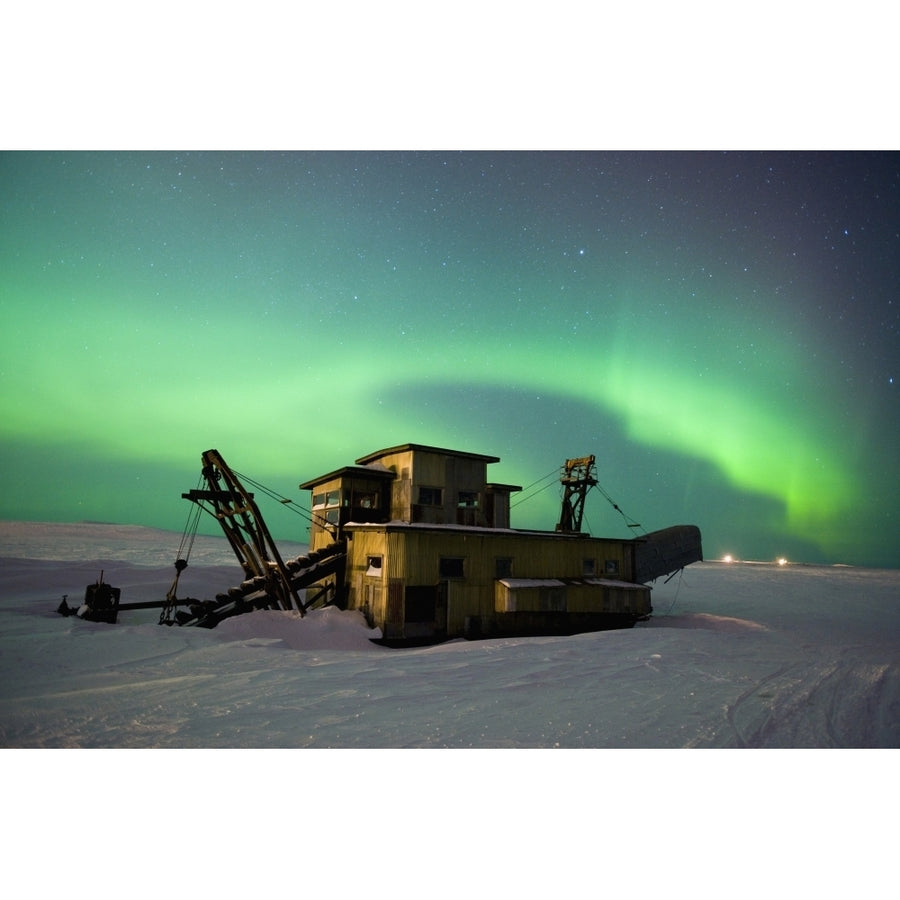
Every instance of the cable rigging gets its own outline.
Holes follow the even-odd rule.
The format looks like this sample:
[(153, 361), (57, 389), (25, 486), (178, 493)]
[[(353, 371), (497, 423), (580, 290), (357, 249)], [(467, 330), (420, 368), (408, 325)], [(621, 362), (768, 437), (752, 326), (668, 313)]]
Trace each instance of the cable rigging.
[[(568, 473), (565, 467), (558, 467), (535, 481), (523, 489), (522, 493), (516, 501), (510, 504), (511, 509), (516, 507), (534, 498), (552, 486), (566, 480)], [(602, 495), (612, 507), (624, 519), (626, 526), (633, 532), (637, 529), (646, 534), (646, 530), (630, 516), (625, 513), (622, 509), (613, 499), (608, 492), (591, 477), (587, 483), (588, 488), (595, 485)]]
[(602, 486), (598, 484), (596, 486), (604, 497), (610, 504), (623, 518), (627, 527), (634, 532), (635, 529), (640, 529), (642, 533), (647, 534), (646, 530), (638, 523), (634, 522), (632, 517), (628, 516), (612, 498)]
[[(183, 560), (184, 564), (182, 568), (186, 567), (194, 544), (199, 524), (201, 509), (198, 505), (194, 504), (190, 508), (185, 526), (175, 560)], [(203, 479), (203, 478), (202, 473), (197, 484), (198, 491)], [(176, 568), (178, 564), (176, 561)]]
[[(559, 477), (559, 468), (555, 468), (551, 472), (535, 481), (530, 485), (523, 489), (522, 495), (515, 502), (510, 504), (511, 509), (533, 498), (557, 482)], [(530, 494), (526, 493), (537, 485), (545, 481), (548, 482), (541, 487)]]
[(684, 568), (682, 568), (675, 572), (671, 573), (667, 579), (662, 583), (667, 584), (677, 573), (679, 577), (675, 593), (672, 601), (664, 615), (667, 616), (671, 613), (678, 599), (683, 581)]
[[(202, 510), (199, 504), (192, 504), (190, 508), (174, 564), (176, 571), (174, 580), (166, 596), (166, 602), (161, 611), (159, 619), (160, 624), (172, 624), (175, 608), (177, 604), (177, 591), (180, 575), (188, 566), (188, 561), (193, 548), (199, 525), (199, 521)], [(202, 473), (198, 480), (197, 487), (199, 491), (203, 478)]]
[(333, 529), (333, 525), (324, 517), (301, 506), (292, 499), (284, 496), (236, 470), (232, 470), (241, 479), (272, 499), (286, 507), (292, 512), (304, 518), (312, 524), (318, 524), (328, 530)]

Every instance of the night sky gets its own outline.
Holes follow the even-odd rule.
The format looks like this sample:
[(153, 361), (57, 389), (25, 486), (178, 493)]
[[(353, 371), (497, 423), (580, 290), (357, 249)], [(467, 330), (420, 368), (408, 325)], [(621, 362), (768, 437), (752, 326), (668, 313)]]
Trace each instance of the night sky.
[[(190, 509), (180, 495), (197, 484), (201, 452), (215, 446), (235, 469), (306, 505), (297, 484), (383, 447), (414, 442), (500, 456), (489, 480), (541, 487), (568, 457), (596, 454), (600, 487), (643, 530), (694, 522), (703, 530), (705, 555), (897, 567), (900, 562), (900, 153), (820, 152), (22, 152), (0, 154), (0, 473), (3, 519), (130, 522), (180, 531)], [(560, 501), (553, 484), (513, 507), (514, 526), (554, 528)], [(584, 525), (597, 535), (630, 536), (624, 520), (599, 490), (588, 501)], [(277, 505), (270, 515), (277, 537), (305, 541), (307, 522)]]

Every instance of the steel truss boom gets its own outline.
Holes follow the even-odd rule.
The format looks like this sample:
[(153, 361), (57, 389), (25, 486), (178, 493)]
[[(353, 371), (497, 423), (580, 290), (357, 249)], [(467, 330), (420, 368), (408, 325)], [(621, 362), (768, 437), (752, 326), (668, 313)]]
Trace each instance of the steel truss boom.
[(257, 506), (252, 493), (248, 492), (217, 450), (211, 449), (202, 454), (202, 476), (206, 484), (206, 489), (195, 489), (181, 496), (198, 504), (216, 518), (240, 563), (248, 580), (253, 579), (262, 587), (265, 598), (255, 604), (257, 608), (296, 609), (303, 615), (305, 610), (297, 589)]

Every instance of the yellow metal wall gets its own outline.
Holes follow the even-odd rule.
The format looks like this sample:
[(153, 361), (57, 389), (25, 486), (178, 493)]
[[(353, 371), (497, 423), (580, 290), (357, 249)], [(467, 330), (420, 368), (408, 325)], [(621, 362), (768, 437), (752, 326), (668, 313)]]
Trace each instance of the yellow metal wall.
[[(354, 533), (348, 544), (348, 557), (346, 579), (349, 591), (347, 600), (348, 608), (365, 610), (371, 621), (380, 626), (385, 617), (387, 597), (386, 562), (386, 551), (387, 535), (382, 531), (368, 531), (362, 530)], [(369, 570), (368, 559), (373, 556), (381, 557), (383, 562), (380, 579), (368, 574)]]
[[(381, 628), (386, 612), (386, 600), (390, 581), (403, 583), (401, 587), (434, 585), (443, 580), (439, 569), (440, 557), (461, 557), (464, 561), (464, 578), (448, 578), (448, 635), (463, 634), (467, 617), (478, 616), (487, 622), (495, 615), (495, 582), (498, 578), (496, 558), (512, 558), (511, 576), (522, 578), (579, 578), (585, 576), (584, 560), (593, 559), (595, 574), (604, 573), (606, 561), (616, 561), (619, 571), (608, 577), (624, 580), (630, 577), (629, 545), (621, 541), (576, 537), (481, 531), (371, 528), (356, 527), (350, 536), (348, 569), (349, 607), (362, 609), (366, 600), (366, 585), (376, 580), (366, 575), (368, 556), (380, 556), (384, 559), (377, 609), (372, 606), (373, 589), (368, 591), (373, 622)], [(578, 607), (581, 602), (576, 593), (569, 602)], [(596, 596), (588, 606), (596, 610)]]
[(420, 486), (438, 488), (443, 491), (443, 502), (442, 507), (429, 510), (428, 521), (451, 524), (456, 523), (456, 510), (459, 490), (479, 492), (483, 505), (486, 479), (486, 462), (482, 460), (425, 451), (418, 449), (384, 455), (378, 462), (396, 473), (391, 492), (391, 520), (411, 521), (411, 510), (418, 502)]
[[(642, 585), (626, 585), (610, 582), (606, 583), (568, 583), (559, 588), (565, 598), (565, 612), (572, 614), (620, 613), (647, 615), (651, 612), (650, 588)], [(542, 601), (542, 595), (549, 587), (539, 586), (509, 587), (497, 581), (495, 588), (495, 609), (498, 613), (511, 612), (533, 612), (546, 611)]]

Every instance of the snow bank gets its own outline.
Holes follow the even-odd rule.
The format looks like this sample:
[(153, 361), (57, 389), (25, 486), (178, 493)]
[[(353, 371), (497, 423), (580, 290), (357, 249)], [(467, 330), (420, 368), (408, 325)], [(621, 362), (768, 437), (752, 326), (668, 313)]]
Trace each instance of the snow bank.
[(370, 629), (361, 613), (357, 611), (342, 611), (333, 607), (311, 610), (304, 617), (295, 611), (258, 611), (226, 619), (213, 632), (216, 638), (228, 642), (239, 641), (260, 646), (267, 642), (272, 645), (297, 650), (348, 650), (371, 651), (373, 647), (372, 640), (381, 638), (381, 629)]
[[(21, 556), (0, 558), (0, 743), (7, 747), (642, 748), (742, 747), (747, 748), (900, 747), (900, 662), (898, 658), (900, 571), (699, 564), (653, 590), (654, 618), (629, 630), (579, 635), (455, 642), (433, 647), (392, 651), (371, 641), (378, 636), (359, 613), (324, 608), (302, 617), (296, 612), (256, 612), (226, 620), (213, 630), (158, 626), (158, 610), (122, 611), (117, 626), (63, 618), (54, 612), (64, 592), (74, 607), (103, 567), (106, 581), (122, 590), (122, 602), (163, 599), (175, 572), (156, 563), (158, 535), (139, 532), (123, 552), (129, 561), (101, 558), (65, 561), (43, 558), (60, 546), (57, 528), (17, 534), (15, 549)], [(191, 565), (182, 576), (180, 594), (205, 599), (242, 580), (238, 565)], [(121, 530), (91, 526), (87, 538), (107, 550), (129, 537)]]
[(761, 623), (731, 616), (723, 616), (706, 613), (696, 613), (666, 618), (662, 623), (667, 627), (688, 628), (702, 628), (717, 631), (739, 632), (748, 630), (753, 631), (767, 631), (767, 626)]

